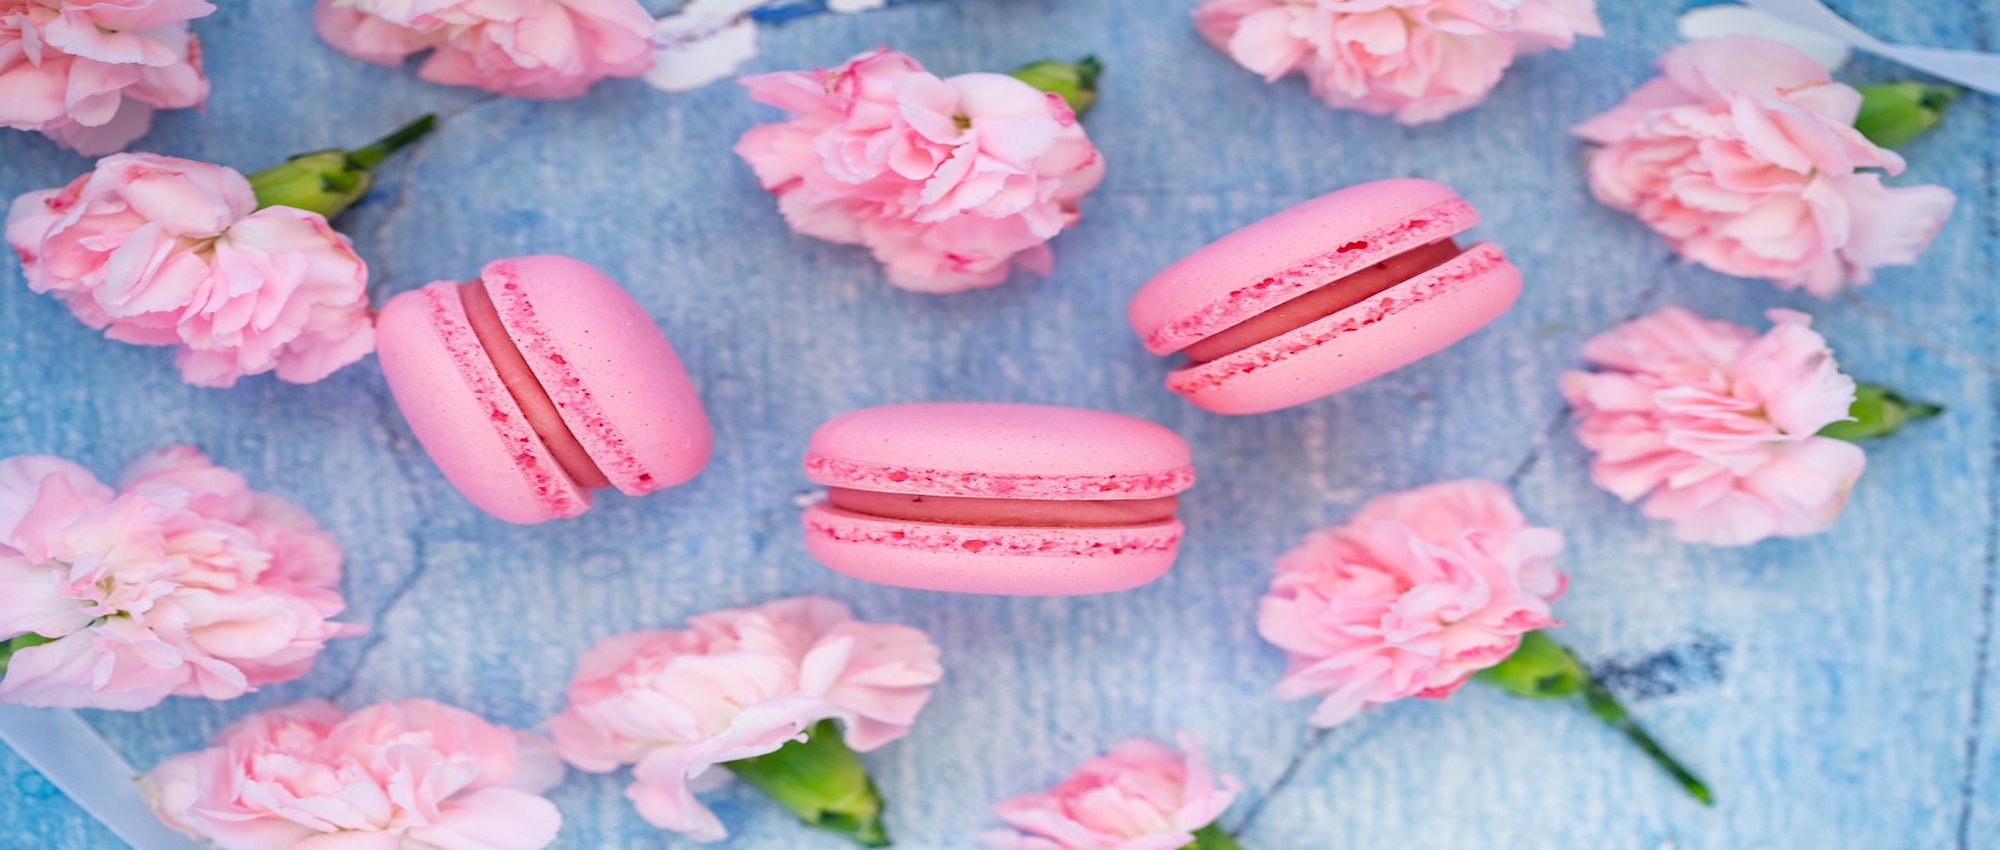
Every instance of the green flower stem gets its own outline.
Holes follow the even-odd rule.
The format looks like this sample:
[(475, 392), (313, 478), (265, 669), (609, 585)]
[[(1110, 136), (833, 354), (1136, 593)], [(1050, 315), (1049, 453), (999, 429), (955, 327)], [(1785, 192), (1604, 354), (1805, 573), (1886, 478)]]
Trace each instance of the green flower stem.
[(431, 132), (436, 126), (435, 115), (426, 115), (365, 146), (352, 150), (328, 149), (295, 156), (278, 165), (252, 174), (248, 177), (260, 207), (285, 206), (317, 212), (330, 219), (357, 201), (372, 185), (372, 169), (391, 155)]
[(1237, 841), (1221, 828), (1219, 822), (1210, 824), (1194, 832), (1195, 841), (1181, 850), (1243, 850)]
[(1622, 704), (1600, 683), (1593, 681), (1586, 686), (1584, 693), (1585, 704), (1593, 715), (1634, 742), (1659, 766), (1676, 779), (1686, 792), (1704, 805), (1714, 806), (1714, 797), (1707, 784), (1665, 750), (1645, 729), (1632, 718)]
[(4, 677), (9, 663), (13, 654), (23, 649), (53, 642), (58, 639), (48, 637), (32, 632), (28, 632), (5, 641), (0, 641), (0, 677)]
[(1056, 60), (1042, 60), (1025, 65), (1012, 71), (1011, 75), (1039, 89), (1061, 96), (1079, 118), (1088, 112), (1097, 100), (1096, 82), (1103, 71), (1103, 64), (1093, 56), (1087, 56), (1074, 63), (1067, 63)]
[(1944, 408), (1938, 405), (1912, 401), (1883, 386), (1870, 384), (1861, 384), (1856, 387), (1856, 397), (1850, 409), (1851, 420), (1831, 423), (1819, 431), (1819, 435), (1852, 441), (1888, 436), (1911, 422), (1934, 417), (1944, 413)]
[(426, 114), (397, 129), (364, 147), (349, 152), (348, 158), (355, 166), (364, 170), (373, 168), (394, 153), (414, 143), (434, 130), (437, 123), (435, 114)]
[(1896, 148), (1928, 132), (1939, 124), (1947, 107), (1960, 96), (1962, 90), (1954, 86), (1907, 82), (1897, 82), (1859, 87), (1863, 100), (1854, 123), (1856, 129), (1871, 141), (1883, 147)]
[(1519, 696), (1538, 699), (1571, 699), (1581, 694), (1585, 707), (1596, 717), (1634, 742), (1658, 765), (1677, 780), (1690, 795), (1705, 805), (1714, 805), (1714, 795), (1704, 782), (1670, 754), (1633, 719), (1621, 703), (1600, 683), (1594, 680), (1572, 652), (1539, 630), (1525, 634), (1517, 650), (1498, 664), (1475, 675), (1476, 679)]
[(841, 834), (863, 847), (889, 847), (891, 843), (881, 817), (885, 804), (857, 754), (846, 745), (834, 720), (823, 720), (813, 726), (805, 740), (789, 742), (774, 752), (721, 765), (795, 814), (808, 826)]

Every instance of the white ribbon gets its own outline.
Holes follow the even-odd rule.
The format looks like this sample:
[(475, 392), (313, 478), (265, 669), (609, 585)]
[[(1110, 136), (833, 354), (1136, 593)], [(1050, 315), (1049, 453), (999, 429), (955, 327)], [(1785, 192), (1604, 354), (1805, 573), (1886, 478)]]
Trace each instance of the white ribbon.
[(1744, 0), (1745, 5), (1787, 22), (1916, 69), (1988, 94), (2000, 94), (2000, 55), (1972, 51), (1894, 44), (1876, 38), (1842, 18), (1818, 0)]
[(89, 814), (136, 850), (197, 850), (194, 842), (170, 829), (155, 816), (135, 783), (136, 772), (127, 762), (71, 710), (22, 707), (0, 703), (0, 740), (14, 748), (30, 765)]

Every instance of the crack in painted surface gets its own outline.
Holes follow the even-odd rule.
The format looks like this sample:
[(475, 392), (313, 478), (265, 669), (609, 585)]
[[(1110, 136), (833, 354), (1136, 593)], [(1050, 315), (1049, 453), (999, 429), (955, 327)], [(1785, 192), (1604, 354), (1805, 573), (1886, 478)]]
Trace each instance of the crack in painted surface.
[[(1992, 641), (1996, 563), (2000, 563), (2000, 524), (1991, 520), (2000, 516), (2000, 491), (1989, 491), (1989, 523), (1983, 561), (1983, 572), (1979, 600), (1979, 630), (1976, 635), (1969, 709), (1962, 751), (1963, 767), (1958, 785), (1959, 799), (1954, 846), (1962, 850), (1972, 847), (1970, 831), (1978, 800), (1979, 768), (1982, 755), (1982, 727), (1985, 713), (1984, 696)], [(1991, 452), (1994, 474), (2000, 474), (2000, 435), (1996, 435)], [(2000, 404), (1995, 404), (1995, 412), (2000, 415)]]
[[(397, 426), (398, 408), (384, 385), (373, 385), (368, 391), (376, 406), (376, 424), (383, 444), (391, 453), (396, 471), (417, 504), (417, 522), (408, 535), (413, 562), (408, 572), (391, 589), (369, 618), (369, 631), (346, 677), (327, 694), (330, 699), (340, 699), (357, 684), (375, 650), (386, 640), (383, 624), (430, 568), (428, 545), (431, 518), (425, 489), (413, 471), (413, 464), (423, 463)], [(405, 150), (397, 176), (397, 190), (368, 232), (379, 253), (395, 221), (408, 206), (415, 171), (432, 135), (416, 141)], [(441, 128), (480, 108), (506, 99), (500, 95), (490, 94), (437, 114)], [(391, 278), (386, 261), (375, 261), (370, 300), (380, 303), (384, 284)]]
[(376, 405), (376, 423), (384, 445), (391, 454), (397, 474), (417, 504), (414, 513), (418, 520), (408, 535), (413, 562), (408, 572), (391, 589), (369, 618), (369, 630), (346, 677), (327, 696), (336, 701), (348, 692), (359, 680), (375, 650), (386, 640), (384, 626), (386, 619), (428, 571), (430, 564), (427, 541), (429, 536), (431, 515), (425, 489), (412, 470), (416, 459), (408, 440), (398, 431), (396, 406), (383, 385), (376, 385), (369, 390)]
[[(1987, 528), (1979, 602), (1978, 621), (1970, 693), (1970, 703), (1962, 752), (1963, 766), (1958, 786), (1959, 804), (1953, 845), (1960, 850), (1972, 848), (1972, 824), (1979, 802), (1980, 762), (1984, 752), (1983, 730), (1985, 711), (1985, 697), (1993, 638), (1996, 577), (2000, 577), (2000, 487), (1992, 484), (2000, 475), (2000, 432), (1994, 434), (1989, 445), (1989, 486)], [(1989, 145), (1985, 157), (1983, 241), (1987, 257), (1989, 278), (2000, 271), (1995, 262), (2000, 249), (2000, 169), (2000, 150)], [(1975, 16), (1976, 42), (1982, 51), (1990, 46), (1990, 20), (1983, 14)], [(2000, 383), (1990, 376), (1987, 382), (1989, 395), (2000, 395)], [(1991, 401), (1991, 414), (2000, 419), (2000, 397)], [(2000, 375), (2000, 369), (1986, 368), (1989, 376)]]
[(1557, 433), (1571, 418), (1573, 411), (1571, 407), (1563, 405), (1537, 433), (1530, 450), (1512, 469), (1505, 481), (1509, 490), (1517, 489), (1520, 483), (1541, 459)]
[(1292, 757), (1274, 780), (1258, 796), (1256, 800), (1247, 806), (1235, 830), (1237, 834), (1246, 833), (1254, 824), (1264, 808), (1279, 793), (1288, 787), (1306, 760), (1318, 751), (1321, 746), (1332, 734), (1334, 730), (1316, 728), (1310, 734), (1306, 742), (1296, 749)]
[[(1929, 337), (1918, 330), (1909, 326), (1889, 311), (1863, 299), (1855, 292), (1850, 290), (1845, 293), (1845, 300), (1865, 318), (1881, 324), (1892, 334), (1912, 346), (1938, 355), (1961, 366), (1993, 376), (2000, 376), (2000, 364), (1966, 351), (1934, 342)], [(1986, 241), (1991, 245), (1994, 238), (1989, 227)]]

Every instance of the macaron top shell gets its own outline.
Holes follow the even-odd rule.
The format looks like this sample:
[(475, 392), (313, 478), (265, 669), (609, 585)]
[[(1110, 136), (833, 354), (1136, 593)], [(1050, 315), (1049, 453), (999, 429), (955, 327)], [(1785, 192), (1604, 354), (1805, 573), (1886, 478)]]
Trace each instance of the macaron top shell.
[(1463, 232), (1478, 223), (1477, 211), (1449, 188), (1427, 179), (1399, 178), (1367, 183), (1339, 190), (1288, 209), (1233, 232), (1183, 258), (1151, 278), (1134, 297), (1127, 312), (1131, 324), (1150, 352), (1170, 354), (1254, 315), (1394, 255)]
[(711, 447), (711, 430), (698, 396), (674, 349), (638, 303), (618, 284), (588, 264), (563, 256), (545, 255), (495, 260), (482, 269), (481, 279), (507, 329), (570, 430), (613, 485), (626, 494), (639, 495), (688, 481), (705, 466)]
[(843, 414), (823, 424), (811, 437), (805, 462), (809, 478), (820, 485), (887, 492), (927, 495), (1029, 499), (1144, 499), (1172, 495), (1186, 489), (1194, 480), (1188, 445), (1176, 433), (1152, 422), (1104, 411), (1029, 404), (930, 402), (876, 407)]

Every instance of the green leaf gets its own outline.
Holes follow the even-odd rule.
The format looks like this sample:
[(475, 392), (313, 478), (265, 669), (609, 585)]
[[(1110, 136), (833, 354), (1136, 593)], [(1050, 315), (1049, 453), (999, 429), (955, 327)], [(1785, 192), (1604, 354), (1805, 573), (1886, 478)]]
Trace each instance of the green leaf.
[(260, 207), (283, 206), (317, 212), (330, 219), (360, 199), (372, 184), (372, 169), (391, 154), (431, 132), (437, 123), (434, 115), (425, 115), (373, 143), (355, 150), (328, 149), (295, 156), (276, 166), (259, 171), (248, 176)]
[(1863, 100), (1854, 124), (1856, 129), (1877, 145), (1889, 148), (1898, 147), (1928, 132), (1941, 122), (1945, 109), (1962, 93), (1957, 87), (1913, 82), (1898, 82), (1859, 87)]
[(1088, 112), (1097, 100), (1096, 83), (1103, 70), (1103, 64), (1094, 57), (1085, 57), (1073, 64), (1053, 60), (1043, 60), (1025, 65), (1012, 71), (1011, 75), (1028, 83), (1035, 88), (1061, 96), (1079, 118)]
[(58, 639), (44, 636), (33, 632), (29, 632), (0, 643), (0, 677), (4, 677), (10, 660), (14, 653), (24, 649), (53, 642)]
[(1210, 824), (1192, 833), (1196, 841), (1185, 846), (1180, 850), (1242, 850), (1241, 845), (1231, 836), (1221, 828), (1219, 822)]
[(1501, 662), (1475, 674), (1475, 679), (1519, 696), (1542, 699), (1559, 699), (1576, 695), (1589, 681), (1588, 673), (1572, 653), (1541, 631), (1537, 630), (1525, 634), (1516, 650)]
[(795, 814), (809, 826), (840, 834), (865, 847), (888, 847), (891, 843), (881, 818), (885, 804), (857, 754), (846, 745), (834, 720), (823, 720), (813, 726), (804, 741), (792, 741), (771, 753), (721, 765)]
[(1856, 398), (1850, 409), (1851, 420), (1831, 423), (1819, 431), (1819, 435), (1850, 441), (1856, 441), (1886, 436), (1895, 433), (1910, 422), (1940, 415), (1945, 409), (1938, 405), (1911, 401), (1886, 387), (1870, 384), (1861, 384), (1856, 387)]

